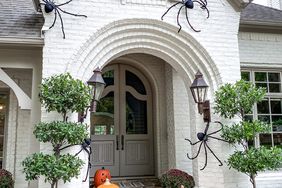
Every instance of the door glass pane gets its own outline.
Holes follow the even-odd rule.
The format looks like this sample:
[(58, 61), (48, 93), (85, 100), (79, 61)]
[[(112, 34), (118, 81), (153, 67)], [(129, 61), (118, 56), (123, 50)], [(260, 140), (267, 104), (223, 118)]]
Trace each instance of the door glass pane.
[(100, 100), (97, 105), (97, 109), (96, 112), (91, 114), (91, 135), (113, 135), (115, 131), (114, 120), (114, 92), (110, 92), (110, 93)]
[(102, 76), (106, 84), (105, 88), (106, 87), (110, 85), (114, 85), (114, 70), (109, 70), (111, 71), (108, 71), (104, 73), (103, 74)]
[(127, 92), (126, 93), (126, 133), (129, 134), (147, 134), (147, 102), (136, 99), (131, 93)]
[(144, 84), (142, 82), (136, 75), (129, 71), (126, 71), (126, 85), (133, 87), (135, 90), (141, 94), (146, 95), (146, 90)]

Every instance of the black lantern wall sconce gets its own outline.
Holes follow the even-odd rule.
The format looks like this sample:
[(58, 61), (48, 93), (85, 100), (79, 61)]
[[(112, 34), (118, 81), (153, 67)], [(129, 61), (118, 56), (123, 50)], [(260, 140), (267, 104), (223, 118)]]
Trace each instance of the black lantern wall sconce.
[[(87, 82), (88, 85), (92, 87), (91, 89), (92, 97), (91, 104), (86, 108), (85, 112), (81, 112), (78, 117), (78, 121), (82, 123), (84, 122), (84, 120), (87, 116), (88, 111), (92, 112), (96, 112), (96, 109), (97, 103), (99, 100), (103, 92), (105, 85), (106, 85), (103, 79), (102, 75), (102, 71), (101, 71), (98, 66), (93, 72), (93, 74), (91, 77)], [(91, 144), (91, 139), (89, 138), (86, 139), (85, 138), (83, 143), (81, 143), (81, 147), (80, 151), (75, 154), (76, 157), (80, 152), (84, 151), (87, 152), (88, 156), (88, 164), (87, 173), (83, 182), (86, 182), (89, 172), (89, 170), (91, 167), (91, 162), (90, 158), (92, 153)], [(71, 145), (64, 148), (62, 149), (64, 149), (74, 145)]]
[(91, 77), (87, 82), (87, 84), (91, 87), (91, 91), (92, 97), (91, 103), (84, 112), (81, 113), (80, 112), (78, 121), (82, 123), (84, 122), (84, 120), (87, 116), (88, 110), (91, 112), (96, 112), (96, 109), (97, 103), (99, 100), (103, 92), (105, 85), (106, 85), (102, 76), (102, 72), (99, 67), (93, 71), (93, 75)]
[(199, 143), (200, 144), (197, 152), (195, 156), (189, 156), (188, 152), (187, 155), (188, 159), (192, 160), (196, 159), (199, 155), (202, 147), (204, 148), (205, 156), (205, 163), (203, 167), (199, 170), (203, 170), (206, 168), (207, 164), (207, 158), (208, 154), (207, 151), (211, 151), (209, 152), (216, 158), (219, 163), (219, 167), (223, 165), (222, 161), (220, 160), (212, 150), (208, 144), (208, 141), (211, 139), (228, 142), (220, 138), (215, 137), (214, 134), (218, 133), (219, 132), (223, 129), (223, 124), (218, 121), (214, 122), (218, 124), (222, 127), (221, 128), (213, 132), (209, 133), (208, 132), (210, 125), (211, 120), (210, 111), (210, 105), (209, 100), (206, 100), (207, 90), (208, 90), (208, 86), (203, 77), (202, 72), (198, 71), (195, 76), (195, 79), (192, 84), (190, 88), (195, 102), (198, 104), (198, 112), (203, 115), (203, 121), (207, 123), (204, 131), (202, 132), (198, 132), (197, 135), (198, 141), (194, 142), (194, 143), (189, 139), (184, 139), (189, 142), (191, 146), (193, 146)]
[(202, 72), (198, 71), (195, 76), (195, 79), (192, 84), (190, 88), (194, 100), (198, 105), (198, 112), (203, 115), (204, 122), (209, 122), (211, 121), (210, 114), (210, 105), (209, 100), (206, 100), (207, 92), (209, 86), (207, 84), (203, 78)]

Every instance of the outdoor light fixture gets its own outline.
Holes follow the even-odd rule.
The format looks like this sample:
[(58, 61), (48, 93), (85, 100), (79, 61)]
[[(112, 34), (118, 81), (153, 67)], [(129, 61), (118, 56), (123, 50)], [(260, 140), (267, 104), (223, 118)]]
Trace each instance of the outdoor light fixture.
[(215, 136), (214, 135), (219, 132), (223, 129), (223, 124), (218, 121), (213, 122), (221, 126), (221, 128), (215, 131), (211, 132), (207, 131), (209, 130), (210, 122), (211, 122), (210, 111), (210, 107), (209, 100), (206, 100), (207, 91), (209, 86), (207, 84), (203, 78), (202, 72), (198, 71), (195, 76), (195, 79), (192, 84), (190, 88), (195, 102), (198, 104), (198, 109), (199, 113), (204, 115), (203, 116), (204, 122), (206, 122), (206, 126), (203, 132), (199, 132), (197, 133), (197, 137), (198, 141), (194, 142), (191, 141), (191, 139), (186, 139), (184, 140), (188, 141), (191, 146), (196, 146), (194, 145), (199, 144), (199, 147), (197, 152), (195, 156), (189, 155), (187, 152), (187, 158), (191, 160), (192, 160), (196, 159), (199, 155), (201, 151), (201, 148), (204, 147), (205, 161), (204, 166), (199, 170), (203, 170), (206, 168), (208, 160), (207, 161), (208, 155), (207, 150), (211, 151), (210, 152), (216, 159), (219, 163), (219, 166), (222, 166), (224, 164), (222, 162), (217, 156), (208, 144), (208, 141), (211, 139), (219, 140), (220, 141), (227, 142), (228, 144), (228, 141), (222, 139)]
[(198, 104), (198, 112), (203, 115), (204, 122), (210, 122), (210, 105), (209, 100), (206, 100), (207, 91), (209, 86), (207, 84), (203, 78), (202, 72), (198, 71), (195, 76), (195, 79), (192, 84), (190, 88), (195, 102), (196, 103)]
[(105, 85), (106, 85), (103, 79), (101, 69), (100, 71), (99, 67), (93, 71), (93, 75), (92, 76), (87, 82), (88, 85), (92, 87), (92, 94), (93, 96), (92, 101), (90, 107), (90, 111), (92, 112), (96, 112), (96, 104), (99, 100), (103, 92)]
[(90, 112), (96, 112), (96, 110), (97, 100), (98, 102), (103, 92), (105, 85), (106, 85), (103, 79), (101, 69), (100, 71), (99, 67), (93, 71), (93, 75), (91, 77), (87, 82), (88, 85), (92, 87), (91, 92), (93, 97), (92, 98), (90, 106), (87, 107), (86, 111), (79, 114), (79, 122), (83, 122), (87, 115), (88, 110), (88, 108)]

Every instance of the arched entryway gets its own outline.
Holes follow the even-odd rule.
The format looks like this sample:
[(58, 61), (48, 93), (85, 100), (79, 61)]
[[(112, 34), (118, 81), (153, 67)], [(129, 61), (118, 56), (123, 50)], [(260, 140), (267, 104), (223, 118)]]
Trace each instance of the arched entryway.
[[(137, 54), (144, 54), (155, 58), (154, 61), (161, 61), (166, 65), (161, 68), (156, 66), (150, 67), (143, 63), (138, 63), (138, 70), (143, 70), (150, 82), (154, 97), (153, 104), (155, 116), (154, 156), (155, 160), (155, 175), (159, 176), (168, 169), (180, 166), (180, 168), (185, 167), (186, 160), (176, 159), (177, 155), (185, 157), (185, 151), (181, 150), (184, 145), (183, 140), (184, 136), (190, 137), (191, 135), (195, 136), (198, 129), (203, 128), (201, 117), (197, 115), (195, 104), (189, 90), (189, 87), (194, 79), (195, 73), (199, 70), (202, 72), (210, 88), (208, 95), (212, 102), (212, 95), (222, 81), (219, 73), (218, 68), (205, 49), (194, 37), (184, 32), (177, 34), (175, 32), (175, 27), (166, 23), (157, 20), (143, 19), (127, 19), (114, 22), (104, 27), (92, 35), (81, 47), (67, 66), (66, 70), (76, 77), (86, 81), (91, 75), (94, 68), (98, 66), (102, 68), (106, 67), (119, 58), (126, 56), (134, 56)], [(197, 167), (198, 162), (194, 159), (193, 164), (193, 173), (194, 177), (199, 177), (199, 173)], [(157, 85), (160, 78), (166, 80), (165, 85)], [(191, 134), (183, 134), (183, 130), (187, 130), (187, 126), (191, 130)], [(181, 135), (181, 143), (177, 143), (175, 137)], [(133, 57), (137, 62), (141, 59), (137, 57)], [(169, 100), (167, 104), (163, 104), (165, 100)], [(160, 75), (160, 70), (162, 70), (163, 75)], [(154, 74), (158, 73), (159, 77)], [(196, 128), (195, 124), (199, 124)]]
[(154, 175), (154, 151), (153, 132), (152, 93), (149, 81), (136, 67), (123, 63), (116, 63), (112, 62), (103, 69), (103, 75), (106, 85), (102, 97), (97, 106), (97, 112), (92, 114), (91, 119), (91, 138), (93, 141), (93, 147), (95, 151), (92, 156), (92, 162), (94, 166), (92, 174), (98, 169), (104, 167), (110, 170), (112, 176), (126, 177), (131, 176), (137, 176)]

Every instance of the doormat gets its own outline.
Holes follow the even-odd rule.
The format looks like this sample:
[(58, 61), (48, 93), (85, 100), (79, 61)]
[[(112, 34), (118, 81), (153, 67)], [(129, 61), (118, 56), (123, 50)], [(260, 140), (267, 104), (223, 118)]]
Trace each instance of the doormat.
[(119, 188), (143, 188), (145, 185), (143, 183), (139, 182), (121, 182), (117, 184), (121, 187)]

